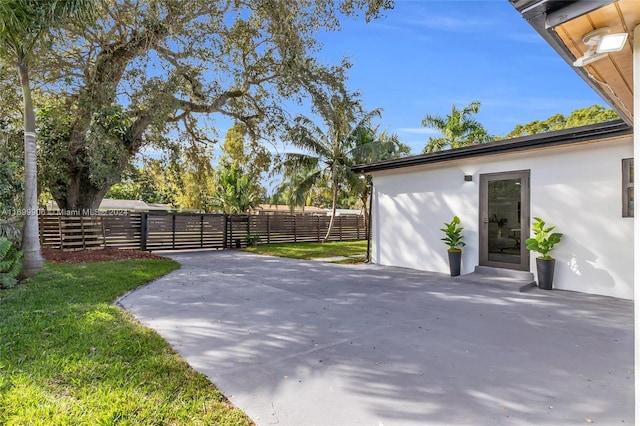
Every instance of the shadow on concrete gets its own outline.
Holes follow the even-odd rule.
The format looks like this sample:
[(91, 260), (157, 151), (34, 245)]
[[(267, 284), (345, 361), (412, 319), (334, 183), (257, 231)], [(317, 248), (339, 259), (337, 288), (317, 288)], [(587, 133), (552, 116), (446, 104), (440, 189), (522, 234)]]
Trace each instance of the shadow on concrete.
[(183, 268), (128, 295), (119, 302), (143, 322), (158, 331), (195, 368), (205, 374), (237, 405), (259, 424), (430, 424), (585, 424), (585, 420), (600, 424), (633, 423), (633, 305), (631, 301), (560, 291), (523, 293), (456, 281), (441, 274), (370, 265), (334, 265), (226, 251), (172, 254)]

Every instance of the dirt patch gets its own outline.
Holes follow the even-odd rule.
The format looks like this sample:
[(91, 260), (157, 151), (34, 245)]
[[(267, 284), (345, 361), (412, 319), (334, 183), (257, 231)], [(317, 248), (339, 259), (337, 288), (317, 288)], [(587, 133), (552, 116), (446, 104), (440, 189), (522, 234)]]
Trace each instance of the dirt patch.
[(57, 249), (46, 248), (42, 250), (43, 257), (48, 261), (55, 263), (83, 263), (101, 261), (106, 261), (130, 259), (164, 259), (164, 257), (144, 251), (112, 248), (82, 250), (74, 251), (64, 251)]

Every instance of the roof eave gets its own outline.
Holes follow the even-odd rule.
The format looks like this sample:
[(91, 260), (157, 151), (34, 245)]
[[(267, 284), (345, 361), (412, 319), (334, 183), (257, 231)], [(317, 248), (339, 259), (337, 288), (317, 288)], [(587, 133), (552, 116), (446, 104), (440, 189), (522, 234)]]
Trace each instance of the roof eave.
[(369, 164), (363, 164), (352, 167), (353, 172), (359, 174), (438, 163), (455, 160), (501, 154), (541, 148), (574, 144), (629, 135), (633, 134), (633, 129), (621, 119), (569, 129), (566, 129), (540, 134), (521, 137), (432, 153), (400, 158)]

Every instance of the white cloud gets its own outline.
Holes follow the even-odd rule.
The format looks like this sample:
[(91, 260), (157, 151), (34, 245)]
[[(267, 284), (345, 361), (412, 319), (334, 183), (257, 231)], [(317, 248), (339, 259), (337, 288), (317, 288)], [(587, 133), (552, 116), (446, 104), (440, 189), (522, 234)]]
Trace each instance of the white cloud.
[(399, 133), (413, 134), (426, 135), (431, 135), (439, 133), (435, 130), (429, 128), (423, 127), (416, 127), (414, 128), (398, 128), (397, 131)]
[(483, 32), (495, 25), (495, 22), (491, 19), (486, 18), (480, 19), (475, 19), (466, 17), (439, 15), (429, 15), (427, 18), (419, 20), (413, 20), (408, 22), (408, 23), (421, 26), (421, 27), (443, 31), (451, 31), (468, 33)]

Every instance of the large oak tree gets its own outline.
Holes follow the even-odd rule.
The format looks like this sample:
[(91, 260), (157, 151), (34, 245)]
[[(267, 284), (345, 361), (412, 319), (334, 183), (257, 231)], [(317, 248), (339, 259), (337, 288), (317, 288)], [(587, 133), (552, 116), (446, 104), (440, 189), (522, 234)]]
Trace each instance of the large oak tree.
[(59, 99), (57, 107), (49, 110), (42, 118), (42, 127), (50, 137), (44, 138), (42, 149), (47, 157), (59, 160), (42, 175), (54, 198), (62, 209), (96, 208), (111, 185), (120, 181), (122, 172), (133, 157), (146, 146), (162, 147), (168, 141), (177, 139), (187, 144), (217, 139), (210, 116), (221, 115), (245, 124), (256, 138), (273, 136), (289, 118), (283, 107), (287, 101), (303, 99), (306, 94), (330, 88), (342, 88), (348, 62), (332, 66), (319, 63), (315, 56), (320, 47), (315, 37), (318, 31), (339, 29), (340, 15), (355, 16), (362, 12), (367, 20), (377, 17), (381, 11), (392, 6), (391, 0), (179, 0), (104, 0), (98, 7), (97, 24), (87, 27), (71, 25), (59, 32), (41, 75), (46, 89)]

